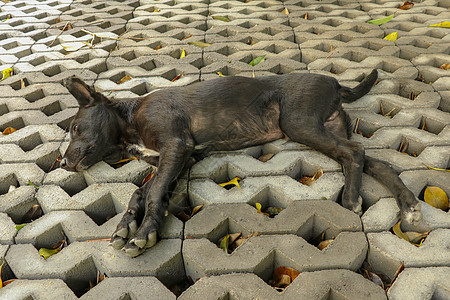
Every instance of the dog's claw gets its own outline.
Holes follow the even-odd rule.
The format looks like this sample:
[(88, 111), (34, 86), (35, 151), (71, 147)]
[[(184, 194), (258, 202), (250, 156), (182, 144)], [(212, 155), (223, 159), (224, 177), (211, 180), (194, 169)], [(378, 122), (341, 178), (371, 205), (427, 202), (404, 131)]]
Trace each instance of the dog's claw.
[(127, 238), (128, 236), (128, 232), (129, 232), (127, 228), (120, 228), (122, 229), (118, 229), (115, 234), (116, 235), (123, 238)]
[(137, 231), (138, 227), (136, 220), (134, 220), (127, 226), (129, 226), (129, 230), (128, 234), (127, 238), (128, 237), (132, 235)]
[(131, 257), (135, 257), (143, 253), (144, 251), (144, 249), (141, 249), (135, 246), (136, 247), (125, 247), (122, 249), (125, 253), (127, 256)]
[(116, 236), (112, 238), (110, 243), (113, 248), (118, 250), (122, 249), (125, 245), (125, 240), (122, 238), (118, 236)]

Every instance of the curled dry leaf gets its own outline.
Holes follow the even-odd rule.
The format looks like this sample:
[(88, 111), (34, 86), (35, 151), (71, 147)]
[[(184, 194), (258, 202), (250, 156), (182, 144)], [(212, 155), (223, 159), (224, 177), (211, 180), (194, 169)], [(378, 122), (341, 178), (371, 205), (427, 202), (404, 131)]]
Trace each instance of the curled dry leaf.
[(377, 274), (367, 270), (364, 270), (363, 277), (364, 277), (369, 280), (378, 285), (384, 290), (385, 289), (385, 285), (384, 285), (383, 281)]
[(201, 41), (197, 41), (195, 42), (191, 42), (187, 43), (201, 48), (204, 48), (212, 45), (213, 44), (203, 42)]
[(424, 239), (428, 236), (429, 232), (429, 231), (424, 233), (412, 232), (405, 232), (405, 235), (408, 237), (409, 241), (417, 246), (420, 246)]
[(1, 274), (2, 268), (4, 264), (4, 260), (3, 260), (0, 266), (0, 289), (3, 287), (3, 283), (1, 278)]
[(292, 268), (284, 266), (279, 266), (274, 272), (272, 278), (273, 279), (269, 282), (271, 286), (278, 288), (284, 288), (288, 286), (291, 282), (297, 278), (300, 273), (300, 272)]
[(329, 240), (325, 240), (319, 243), (320, 244), (316, 247), (320, 250), (323, 250), (324, 249), (329, 245), (332, 243), (333, 239), (327, 239)]
[(257, 232), (253, 233), (248, 236), (241, 236), (237, 239), (231, 244), (229, 249), (232, 251), (233, 251), (238, 247), (244, 243), (250, 238), (254, 236), (258, 236), (259, 234), (260, 233)]
[(367, 21), (367, 23), (377, 25), (381, 25), (386, 23), (392, 20), (393, 19), (395, 14), (393, 14), (391, 15), (383, 18), (371, 20)]
[(273, 153), (267, 153), (269, 154), (261, 155), (258, 159), (259, 161), (266, 162), (272, 158), (275, 154)]
[(304, 17), (304, 19), (308, 20), (309, 18), (309, 16), (307, 12)]
[(221, 186), (227, 189), (229, 189), (234, 186), (238, 187), (240, 190), (240, 187), (239, 183), (241, 180), (241, 178), (237, 176), (235, 178), (227, 182), (219, 184)]
[(301, 183), (305, 185), (311, 186), (312, 185), (323, 175), (323, 170), (321, 167), (320, 169), (316, 171), (314, 175), (311, 177), (304, 177), (298, 180)]
[(392, 229), (394, 233), (396, 236), (409, 242), (409, 239), (407, 235), (402, 231), (400, 227), (402, 220), (401, 220), (395, 225), (394, 225)]
[(397, 9), (407, 10), (411, 9), (414, 5), (414, 3), (407, 1), (405, 1), (404, 4), (396, 8), (399, 8)]
[(264, 215), (269, 216), (269, 214), (262, 211), (262, 205), (259, 203), (255, 203), (255, 208), (257, 209), (257, 213), (264, 214)]
[(5, 69), (1, 71), (2, 73), (2, 77), (0, 78), (0, 82), (1, 81), (13, 75), (13, 70), (12, 68), (8, 68), (6, 69)]
[(436, 208), (438, 208), (445, 211), (448, 210), (449, 206), (449, 200), (447, 195), (444, 190), (438, 187), (434, 186), (428, 186), (425, 190), (424, 195), (424, 199), (426, 203)]
[(289, 15), (290, 13), (288, 9), (286, 8), (284, 8), (281, 12), (286, 15)]
[(162, 48), (162, 47), (163, 46), (159, 45), (155, 47), (154, 50), (158, 50)]
[(8, 127), (1, 133), (4, 135), (8, 135), (18, 130), (12, 127)]
[(129, 75), (127, 75), (125, 76), (117, 82), (117, 84), (121, 84), (132, 79), (133, 78)]
[(152, 178), (155, 174), (154, 175), (155, 169), (153, 168), (151, 172), (143, 179), (142, 184), (143, 185)]
[(442, 64), (439, 68), (446, 70), (450, 70), (450, 63), (445, 63), (447, 64)]

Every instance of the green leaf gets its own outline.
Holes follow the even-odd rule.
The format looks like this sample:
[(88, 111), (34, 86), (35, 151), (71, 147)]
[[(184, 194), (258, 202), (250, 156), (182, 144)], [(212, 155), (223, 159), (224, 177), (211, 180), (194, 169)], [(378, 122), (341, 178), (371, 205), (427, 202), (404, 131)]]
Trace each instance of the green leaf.
[(33, 186), (37, 189), (39, 189), (39, 186), (38, 186), (30, 181), (29, 179), (28, 181), (28, 185)]
[(40, 248), (39, 251), (39, 255), (40, 255), (46, 259), (47, 259), (53, 255), (59, 252), (61, 249), (58, 248), (54, 249)]
[(397, 40), (398, 34), (398, 32), (394, 32), (390, 34), (383, 38), (386, 40), (393, 41), (393, 42)]
[(229, 241), (230, 236), (228, 233), (224, 238), (223, 236), (222, 242), (221, 240), (219, 248), (223, 250), (227, 253), (228, 253)]
[(18, 231), (22, 229), (24, 227), (30, 223), (25, 223), (23, 224), (19, 224), (15, 225), (16, 230)]
[(203, 48), (213, 45), (211, 44), (200, 41), (195, 41), (197, 42), (191, 42), (187, 43), (201, 48)]
[(227, 17), (223, 16), (212, 16), (213, 19), (220, 20), (226, 22), (230, 22), (230, 21)]
[(383, 18), (372, 20), (367, 21), (367, 23), (377, 25), (381, 25), (388, 22), (392, 20), (395, 14), (393, 14), (391, 15)]
[(253, 66), (257, 66), (256, 65), (265, 61), (265, 56), (267, 55), (262, 55), (264, 56), (260, 56), (252, 60), (249, 64), (249, 65)]

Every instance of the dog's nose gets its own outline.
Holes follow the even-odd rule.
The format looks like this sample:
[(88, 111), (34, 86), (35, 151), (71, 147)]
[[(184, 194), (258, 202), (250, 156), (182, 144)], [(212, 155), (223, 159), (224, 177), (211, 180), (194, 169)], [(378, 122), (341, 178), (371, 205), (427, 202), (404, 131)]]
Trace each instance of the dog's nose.
[(60, 163), (60, 167), (64, 169), (66, 166), (67, 168), (67, 158), (63, 158)]

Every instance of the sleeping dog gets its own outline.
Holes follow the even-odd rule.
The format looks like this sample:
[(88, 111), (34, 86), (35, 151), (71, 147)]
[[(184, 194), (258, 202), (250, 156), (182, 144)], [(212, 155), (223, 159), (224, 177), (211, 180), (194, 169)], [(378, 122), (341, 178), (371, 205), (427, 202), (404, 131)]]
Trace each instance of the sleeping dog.
[(349, 140), (351, 129), (349, 118), (342, 108), (342, 104), (354, 101), (368, 93), (377, 79), (377, 71), (373, 70), (357, 87), (351, 88), (342, 86), (334, 78), (316, 74), (289, 74), (255, 78), (233, 76), (195, 83), (185, 87), (172, 87), (154, 91), (143, 97), (113, 100), (106, 97), (76, 77), (66, 79), (63, 84), (79, 102), (80, 108), (70, 126), (71, 140), (60, 166), (69, 171), (80, 171), (102, 160), (114, 160), (125, 149), (139, 152), (143, 159), (158, 166), (157, 173), (133, 194), (127, 210), (112, 237), (111, 241), (113, 248), (122, 249), (131, 257), (135, 257), (157, 242), (157, 232), (168, 205), (168, 196), (191, 155), (204, 154), (212, 150), (233, 150), (265, 143), (287, 136), (290, 140), (307, 145), (327, 155), (342, 164), (345, 177), (345, 184), (342, 195), (342, 206), (360, 215), (362, 201), (359, 193), (363, 171), (384, 183), (393, 193), (401, 210), (403, 219), (410, 222), (420, 221), (421, 215), (419, 203), (393, 170), (383, 162), (366, 156), (362, 145)]

